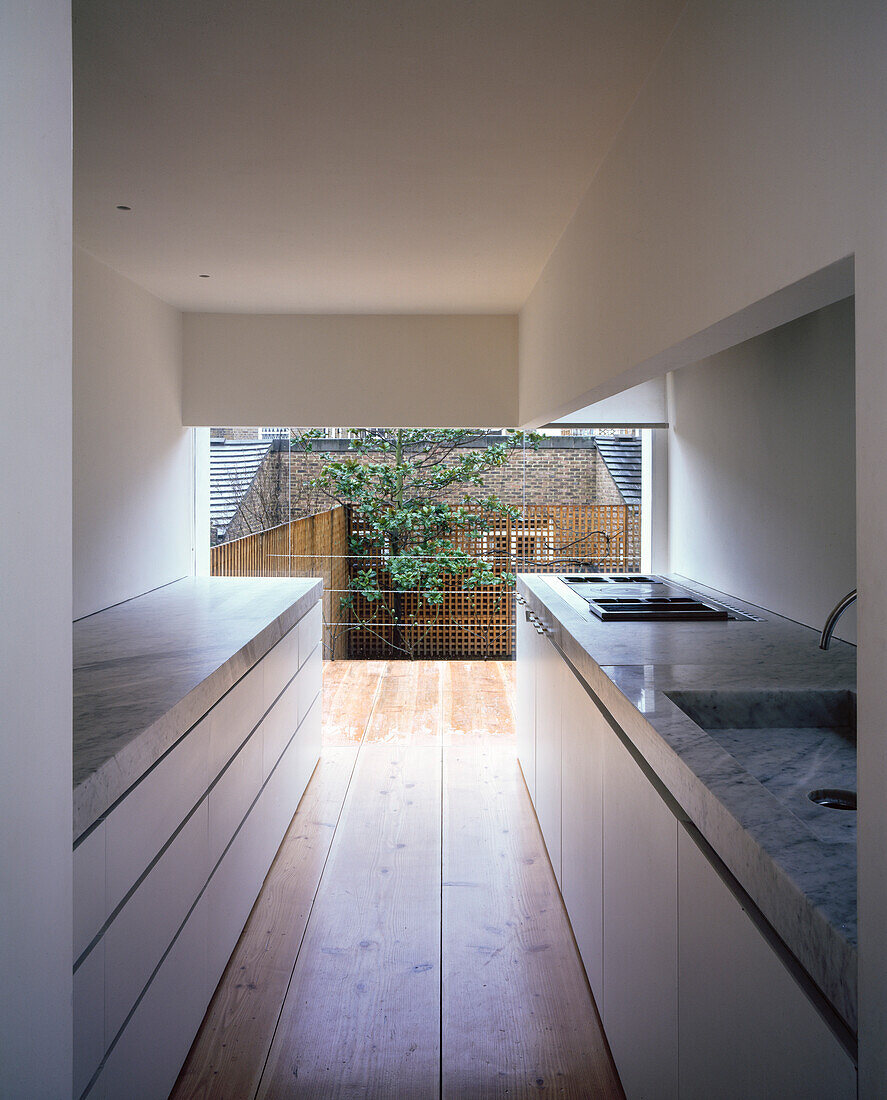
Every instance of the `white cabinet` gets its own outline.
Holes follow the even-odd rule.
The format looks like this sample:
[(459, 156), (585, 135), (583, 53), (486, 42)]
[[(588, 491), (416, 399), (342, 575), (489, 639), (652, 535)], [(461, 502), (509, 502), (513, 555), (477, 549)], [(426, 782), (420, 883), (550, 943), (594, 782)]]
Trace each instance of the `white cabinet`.
[(536, 649), (537, 672), (536, 677), (535, 808), (541, 831), (558, 885), (561, 881), (561, 770), (562, 762), (561, 739), (561, 706), (564, 679), (569, 671), (552, 643), (544, 635), (539, 637)]
[(263, 748), (263, 732), (261, 724), (228, 765), (208, 794), (209, 868), (214, 868), (250, 808), (262, 786)]
[(600, 1012), (603, 1003), (602, 808), (603, 751), (605, 735), (613, 736), (603, 717), (570, 669), (564, 665), (561, 707), (562, 788), (561, 890), (593, 995)]
[(537, 626), (529, 610), (518, 608), (517, 632), (518, 665), (517, 674), (517, 725), (518, 757), (557, 881), (561, 878), (561, 703), (564, 662), (555, 648)]
[(296, 739), (297, 761), (292, 797), (295, 801), (290, 818), (295, 811), (298, 801), (311, 778), (320, 757), (322, 737), (322, 699), (318, 693), (301, 726)]
[(628, 1100), (667, 1100), (678, 1095), (677, 820), (616, 734), (611, 731), (605, 740), (603, 803), (603, 991), (602, 1018), (614, 1059)]
[(107, 1059), (95, 1086), (88, 1094), (90, 1100), (100, 1097), (110, 1100), (125, 1097), (129, 1100), (161, 1100), (169, 1095), (206, 1008), (206, 911), (199, 903), (170, 950)]
[(779, 953), (740, 904), (660, 790), (556, 648), (522, 609), (518, 618), (517, 710), (519, 759), (627, 1100), (745, 1100), (749, 1098), (850, 1098), (856, 1095), (855, 1063)]
[(75, 849), (75, 950), (82, 955), (74, 975), (75, 1044), (74, 1093), (78, 1098), (94, 1077), (88, 1100), (119, 1097), (166, 1097), (320, 754), (322, 700), (321, 608), (318, 602), (272, 651), (257, 663), (130, 791)]
[(848, 1098), (856, 1097), (856, 1074), (853, 1062), (802, 989), (740, 905), (684, 827), (679, 828), (680, 1090), (681, 1100), (743, 1100), (754, 1097), (806, 1100), (813, 1097)]
[(210, 736), (207, 779), (211, 782), (226, 764), (261, 718), (271, 700), (265, 700), (263, 661), (249, 671), (215, 706), (209, 713)]
[(303, 665), (306, 659), (320, 643), (322, 639), (322, 603), (318, 600), (298, 623), (299, 637), (299, 664)]
[(302, 685), (302, 675), (295, 675), (266, 716), (262, 724), (263, 754), (263, 781), (267, 780), (293, 735), (299, 724), (299, 696)]
[(541, 639), (529, 617), (528, 609), (519, 606), (517, 610), (517, 629), (516, 634), (517, 662), (516, 720), (519, 763), (531, 798), (535, 801), (536, 745), (536, 696), (537, 652)]
[(266, 708), (270, 707), (294, 677), (301, 664), (299, 645), (300, 641), (300, 623), (298, 623), (270, 650), (262, 660), (263, 672), (263, 695)]

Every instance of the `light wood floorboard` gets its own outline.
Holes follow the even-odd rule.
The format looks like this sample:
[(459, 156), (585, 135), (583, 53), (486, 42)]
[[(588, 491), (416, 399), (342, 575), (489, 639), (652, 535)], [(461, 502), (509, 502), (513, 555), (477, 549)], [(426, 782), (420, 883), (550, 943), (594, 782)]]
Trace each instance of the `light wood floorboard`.
[(514, 665), (508, 662), (336, 662), (324, 665), (324, 752), (205, 1018), (172, 1096), (244, 1100), (307, 1097), (616, 1097), (622, 1095), (516, 758), (513, 713)]
[(441, 661), (394, 661), (389, 663), (381, 684), (371, 720), (368, 725), (364, 745), (379, 744), (401, 744), (415, 746), (440, 746), (441, 721)]
[(386, 669), (387, 663), (383, 661), (362, 661), (325, 661), (323, 677), (323, 747), (352, 745), (359, 746), (366, 732)]
[(251, 1097), (255, 1094), (330, 846), (358, 750), (333, 747), (326, 751), (292, 822), (254, 908), (217, 989), (172, 1095), (177, 1098), (218, 1098)]
[(438, 1097), (439, 1072), (440, 998), (440, 754), (436, 749), (373, 745), (364, 747), (295, 970), (258, 1095), (268, 1100), (286, 1097)]
[(578, 1098), (619, 1096), (603, 1034), (537, 824), (512, 749), (477, 739), (444, 752), (443, 997), (442, 1096), (457, 1098), (552, 1096)]

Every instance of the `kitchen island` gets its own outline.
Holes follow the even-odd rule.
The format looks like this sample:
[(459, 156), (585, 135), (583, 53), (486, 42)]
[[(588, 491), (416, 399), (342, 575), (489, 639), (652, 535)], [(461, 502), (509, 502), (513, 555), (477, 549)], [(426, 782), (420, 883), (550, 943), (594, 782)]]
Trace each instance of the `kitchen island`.
[(133, 1094), (166, 1097), (319, 756), (321, 709), (321, 581), (314, 579), (187, 578), (74, 623), (74, 940), (75, 1060), (73, 1096), (96, 1098)]
[[(839, 641), (822, 652), (815, 631), (696, 585), (688, 585), (697, 595), (735, 608), (735, 620), (689, 622), (605, 622), (590, 613), (588, 605), (556, 577), (526, 574), (518, 581), (518, 721), (521, 764), (627, 1095), (756, 1095), (764, 1082), (774, 1095), (801, 1095), (804, 1080), (834, 1085), (833, 1095), (855, 1095), (856, 937), (855, 815), (817, 806), (798, 791), (831, 785), (829, 768), (848, 783), (856, 753), (830, 754), (828, 723), (855, 723), (855, 648)], [(743, 756), (742, 734), (720, 710), (733, 711), (736, 726), (760, 725), (762, 712), (786, 727), (822, 724), (826, 748), (791, 744), (792, 729), (781, 729), (775, 753)], [(795, 783), (784, 782), (789, 757)], [(788, 1092), (776, 1087), (782, 1072)], [(793, 1062), (807, 1063), (806, 1077)]]

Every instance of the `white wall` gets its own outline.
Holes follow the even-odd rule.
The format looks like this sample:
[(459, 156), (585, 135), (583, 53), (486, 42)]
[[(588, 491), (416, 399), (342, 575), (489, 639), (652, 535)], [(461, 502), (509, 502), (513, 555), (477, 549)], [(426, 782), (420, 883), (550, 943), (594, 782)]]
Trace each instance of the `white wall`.
[(3, 711), (0, 726), (0, 967), (0, 1091), (4, 1096), (54, 1100), (70, 1094), (72, 1045), (71, 726), (71, 466), (71, 106), (70, 5), (62, 0), (0, 4), (0, 282), (0, 356), (4, 417), (0, 443), (0, 607), (0, 687)]
[(79, 249), (75, 251), (74, 275), (74, 618), (89, 614), (191, 573), (193, 464), (190, 437), (181, 420), (182, 314)]
[(194, 573), (198, 576), (209, 576), (211, 569), (210, 540), (211, 524), (210, 504), (211, 488), (210, 465), (210, 427), (200, 427), (191, 429), (194, 451), (194, 528), (192, 539), (194, 546)]
[[(831, 607), (856, 584), (855, 437), (853, 299), (847, 299), (670, 375), (669, 494), (669, 540), (672, 570), (813, 627), (821, 627)], [(855, 641), (852, 609), (843, 618), (837, 635)]]
[[(523, 424), (562, 414), (585, 393), (603, 397), (644, 379), (644, 365), (662, 374), (661, 354), (793, 283), (853, 253), (869, 241), (868, 227), (881, 212), (879, 125), (885, 105), (881, 81), (886, 15), (882, 4), (841, 0), (784, 0), (774, 5), (748, 0), (691, 0), (602, 166), (539, 279), (520, 316), (520, 417)], [(738, 326), (719, 348), (696, 352), (678, 367), (754, 334)]]
[(185, 314), (183, 418), (187, 424), (209, 426), (225, 423), (245, 424), (435, 426), (510, 426), (516, 422), (517, 318), (511, 315), (398, 315), (394, 316)]
[(644, 427), (663, 427), (668, 423), (667, 409), (666, 380), (664, 374), (590, 405), (584, 406), (559, 418), (553, 423), (567, 425), (594, 427), (613, 426)]

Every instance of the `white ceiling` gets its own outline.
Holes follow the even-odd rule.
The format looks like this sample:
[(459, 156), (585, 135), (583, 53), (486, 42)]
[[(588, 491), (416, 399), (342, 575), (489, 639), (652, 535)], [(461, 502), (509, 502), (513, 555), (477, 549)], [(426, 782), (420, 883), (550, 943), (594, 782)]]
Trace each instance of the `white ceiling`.
[(75, 0), (75, 234), (80, 246), (167, 301), (185, 310), (265, 312), (511, 312), (522, 306), (678, 17), (682, 0), (140, 0)]

